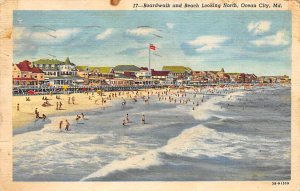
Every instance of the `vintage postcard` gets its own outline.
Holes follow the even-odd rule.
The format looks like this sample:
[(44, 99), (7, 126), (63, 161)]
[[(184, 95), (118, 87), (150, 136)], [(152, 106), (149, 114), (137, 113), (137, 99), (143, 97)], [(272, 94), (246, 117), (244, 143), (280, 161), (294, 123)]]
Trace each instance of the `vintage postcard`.
[(1, 77), (0, 150), (1, 157), (0, 176), (0, 190), (6, 191), (17, 190), (180, 190), (300, 190), (299, 179), (299, 89), (300, 3), (296, 1), (141, 1), (125, 0), (117, 1), (75, 0), (71, 1), (3, 0), (1, 4)]

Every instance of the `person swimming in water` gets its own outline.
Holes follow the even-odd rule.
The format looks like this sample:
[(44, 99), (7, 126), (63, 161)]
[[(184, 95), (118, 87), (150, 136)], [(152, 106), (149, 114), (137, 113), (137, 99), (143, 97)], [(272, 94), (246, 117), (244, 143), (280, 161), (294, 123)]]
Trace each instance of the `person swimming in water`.
[(78, 124), (78, 120), (79, 121), (81, 117), (78, 115), (76, 117), (76, 121)]

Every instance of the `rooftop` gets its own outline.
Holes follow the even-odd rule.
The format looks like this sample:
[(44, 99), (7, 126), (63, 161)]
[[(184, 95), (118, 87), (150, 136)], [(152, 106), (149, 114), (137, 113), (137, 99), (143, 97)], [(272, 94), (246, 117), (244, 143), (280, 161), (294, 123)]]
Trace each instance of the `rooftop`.
[(191, 71), (191, 68), (183, 66), (163, 66), (162, 70), (165, 71), (169, 71), (175, 73), (183, 73), (187, 71)]
[(34, 64), (66, 64), (73, 65), (75, 64), (71, 62), (69, 58), (68, 56), (64, 62), (56, 59), (40, 59), (36, 61), (31, 62)]
[(93, 66), (89, 67), (89, 69), (90, 71), (97, 70), (100, 72), (98, 73), (111, 73), (113, 68), (111, 67), (100, 67)]
[(96, 70), (100, 73), (111, 73), (113, 68), (114, 67), (107, 67), (91, 66), (76, 66), (76, 69), (79, 71), (90, 71), (92, 72)]
[(80, 71), (87, 71), (88, 66), (76, 66), (76, 69)]
[(151, 73), (152, 76), (169, 76), (167, 75), (171, 72), (169, 71), (158, 71), (152, 70)]
[(60, 64), (65, 62), (55, 59), (40, 59), (36, 61), (31, 62), (34, 64)]
[(22, 71), (31, 71), (31, 67), (30, 66), (31, 64), (32, 63), (26, 60), (25, 60), (15, 65)]
[(28, 71), (34, 73), (45, 73), (39, 68), (35, 67), (31, 67), (32, 64), (30, 64), (32, 63), (26, 60), (24, 60), (24, 61), (17, 64), (15, 65), (22, 71)]
[(140, 68), (134, 65), (116, 65), (118, 66), (114, 67), (114, 70), (117, 71), (123, 71), (121, 72), (128, 71), (140, 71)]

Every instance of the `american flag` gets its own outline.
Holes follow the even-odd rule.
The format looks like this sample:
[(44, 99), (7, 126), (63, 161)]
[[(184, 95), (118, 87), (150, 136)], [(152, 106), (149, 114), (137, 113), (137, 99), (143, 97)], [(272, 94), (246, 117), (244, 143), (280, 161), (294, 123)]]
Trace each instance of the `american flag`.
[(156, 50), (156, 46), (155, 46), (152, 44), (150, 44), (149, 47), (150, 50)]

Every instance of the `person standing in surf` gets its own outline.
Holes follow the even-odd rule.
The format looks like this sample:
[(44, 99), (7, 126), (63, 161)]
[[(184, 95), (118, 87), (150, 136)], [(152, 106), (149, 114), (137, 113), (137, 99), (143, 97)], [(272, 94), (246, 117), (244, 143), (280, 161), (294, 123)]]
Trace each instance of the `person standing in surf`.
[(145, 124), (145, 115), (143, 113), (142, 117), (141, 122), (142, 120), (142, 124)]
[(68, 131), (69, 131), (70, 122), (69, 124), (68, 120), (65, 120), (66, 124), (65, 130)]
[(61, 120), (59, 124), (59, 126), (60, 132), (63, 124), (63, 120)]
[(126, 118), (126, 122), (129, 123), (129, 114), (127, 112)]

